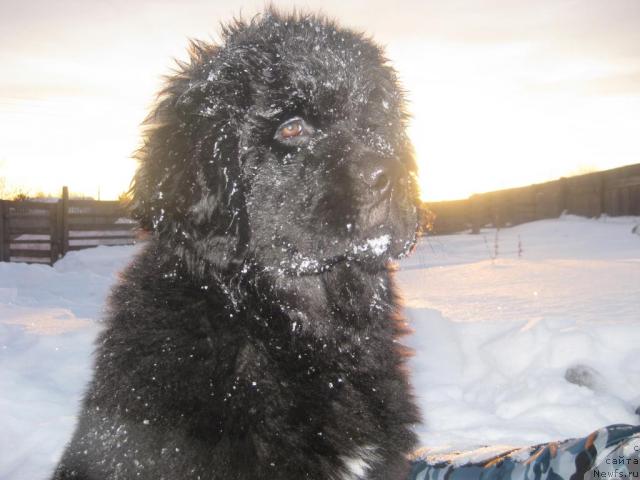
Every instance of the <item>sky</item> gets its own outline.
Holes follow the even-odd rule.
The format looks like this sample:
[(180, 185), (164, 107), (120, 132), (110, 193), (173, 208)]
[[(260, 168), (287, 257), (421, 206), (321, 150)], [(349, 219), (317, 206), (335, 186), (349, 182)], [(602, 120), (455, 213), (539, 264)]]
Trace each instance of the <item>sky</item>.
[[(640, 162), (640, 0), (423, 0), (369, 1), (326, 0), (322, 1), (274, 1), (275, 6), (324, 12), (348, 27), (367, 33), (385, 47), (407, 93), (412, 119), (409, 132), (417, 151), (423, 200), (461, 199), (476, 193), (540, 182), (564, 176)], [(73, 193), (111, 200), (127, 189), (136, 166), (132, 156), (139, 143), (141, 124), (175, 58), (185, 60), (188, 38), (219, 41), (219, 24), (239, 15), (247, 19), (264, 8), (265, 1), (138, 0), (0, 0), (0, 195), (18, 191), (57, 193), (67, 184)]]

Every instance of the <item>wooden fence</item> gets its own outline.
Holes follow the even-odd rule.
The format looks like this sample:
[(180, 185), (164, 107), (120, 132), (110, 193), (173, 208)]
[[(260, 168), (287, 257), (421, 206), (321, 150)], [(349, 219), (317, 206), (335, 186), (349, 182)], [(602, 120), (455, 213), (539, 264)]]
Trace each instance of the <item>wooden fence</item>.
[(557, 217), (564, 212), (588, 217), (631, 215), (640, 215), (640, 163), (610, 170), (565, 178), (550, 182), (528, 186), (475, 195), (463, 200), (427, 203), (426, 207), (431, 213), (432, 223), (431, 234), (443, 234), (457, 232), (469, 229), (475, 233), (484, 226), (503, 227), (541, 219)]
[(127, 217), (120, 203), (116, 201), (72, 200), (68, 199), (68, 189), (64, 187), (62, 199), (53, 202), (45, 201), (12, 201), (0, 200), (0, 261), (43, 263), (52, 264), (68, 252), (100, 245), (127, 245), (135, 243), (137, 223)]

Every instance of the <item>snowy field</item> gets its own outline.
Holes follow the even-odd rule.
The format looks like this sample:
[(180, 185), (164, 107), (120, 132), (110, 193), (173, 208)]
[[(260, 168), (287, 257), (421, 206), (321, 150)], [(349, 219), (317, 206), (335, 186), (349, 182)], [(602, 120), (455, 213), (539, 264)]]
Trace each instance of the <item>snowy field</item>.
[[(457, 448), (490, 444), (521, 445), (581, 435), (610, 423), (639, 423), (634, 411), (640, 404), (640, 234), (631, 233), (639, 218), (589, 220), (568, 216), (504, 229), (423, 239), (413, 256), (403, 261), (397, 276), (406, 305), (406, 315), (416, 333), (403, 340), (417, 351), (410, 363), (417, 397), (424, 414), (424, 424), (418, 428), (423, 446)], [(117, 280), (117, 274), (139, 247), (101, 247), (69, 254), (54, 266), (0, 263), (0, 480), (46, 479), (72, 432), (79, 400), (90, 373), (92, 342), (100, 328), (98, 321), (110, 286)], [(566, 381), (567, 370), (581, 373), (581, 386)]]

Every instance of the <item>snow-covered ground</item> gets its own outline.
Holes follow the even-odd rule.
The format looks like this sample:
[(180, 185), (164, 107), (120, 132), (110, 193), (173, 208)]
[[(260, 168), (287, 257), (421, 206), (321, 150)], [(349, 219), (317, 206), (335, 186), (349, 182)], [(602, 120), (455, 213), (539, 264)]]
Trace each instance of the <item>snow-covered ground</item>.
[[(411, 362), (413, 381), (426, 423), (418, 429), (424, 446), (455, 448), (492, 444), (520, 445), (580, 435), (610, 423), (638, 423), (634, 410), (640, 403), (640, 235), (632, 233), (640, 218), (589, 220), (568, 216), (555, 220), (545, 220), (499, 231), (487, 230), (478, 235), (461, 234), (423, 239), (413, 256), (403, 261), (397, 276), (406, 304), (406, 314), (416, 334), (404, 340), (417, 351)], [(99, 329), (99, 320), (109, 288), (138, 247), (102, 247), (72, 253), (53, 266), (0, 263), (0, 480), (46, 479), (73, 430), (78, 402), (90, 374), (92, 342)], [(590, 388), (569, 383), (565, 378), (568, 367), (579, 373)]]
[[(631, 233), (640, 218), (604, 218), (596, 221), (567, 215), (558, 220), (544, 220), (501, 230), (486, 230), (477, 235), (456, 235), (425, 238), (413, 256), (404, 261), (398, 276), (406, 305), (406, 313), (415, 332), (406, 342), (417, 351), (411, 363), (415, 389), (423, 411), (425, 425), (418, 429), (424, 446), (455, 447), (494, 444), (521, 445), (583, 435), (611, 423), (639, 423), (634, 411), (640, 404), (640, 234)], [(585, 366), (574, 370), (589, 372), (592, 389), (570, 383), (564, 378), (568, 367)]]

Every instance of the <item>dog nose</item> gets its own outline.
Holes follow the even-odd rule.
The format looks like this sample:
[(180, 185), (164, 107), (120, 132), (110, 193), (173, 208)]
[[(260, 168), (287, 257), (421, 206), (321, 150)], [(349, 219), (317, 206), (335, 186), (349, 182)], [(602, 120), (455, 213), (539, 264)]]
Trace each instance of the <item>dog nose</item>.
[(393, 179), (393, 173), (390, 165), (380, 162), (373, 162), (364, 168), (361, 177), (367, 188), (370, 193), (377, 196), (382, 196), (388, 193), (392, 189)]
[(375, 191), (381, 194), (386, 192), (390, 187), (391, 182), (387, 173), (383, 167), (374, 171), (371, 176), (370, 181), (370, 187)]

